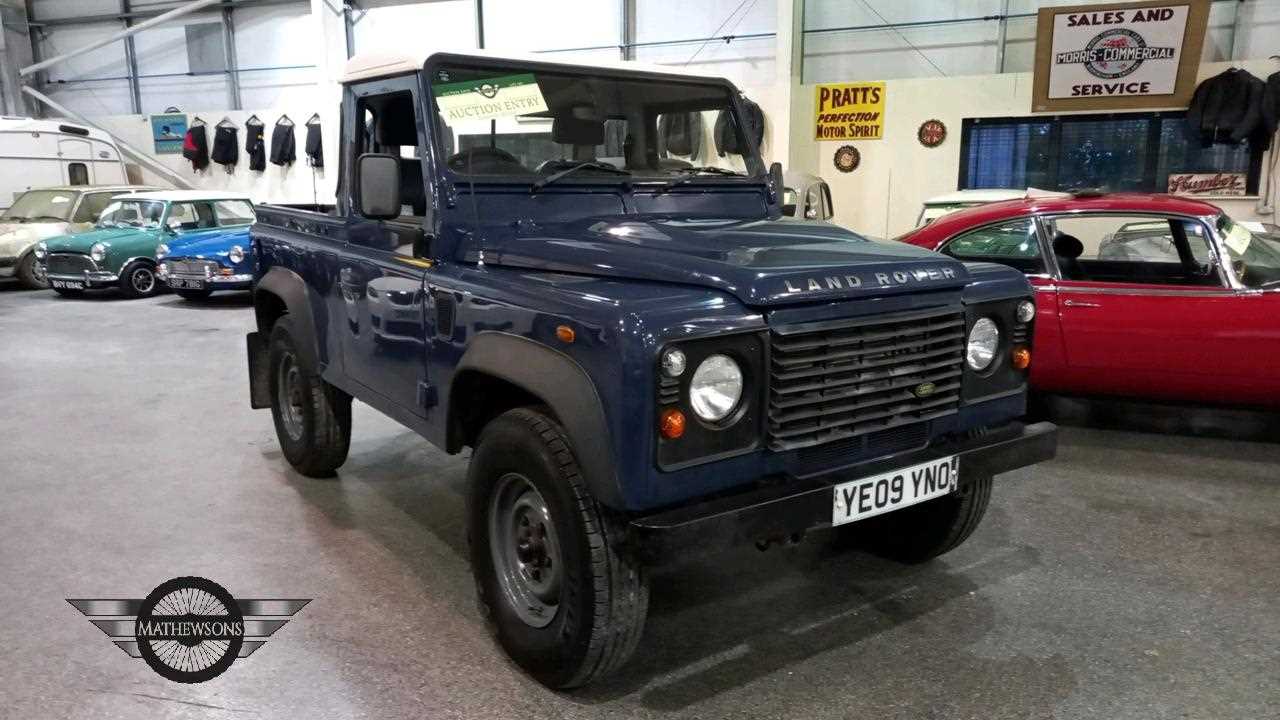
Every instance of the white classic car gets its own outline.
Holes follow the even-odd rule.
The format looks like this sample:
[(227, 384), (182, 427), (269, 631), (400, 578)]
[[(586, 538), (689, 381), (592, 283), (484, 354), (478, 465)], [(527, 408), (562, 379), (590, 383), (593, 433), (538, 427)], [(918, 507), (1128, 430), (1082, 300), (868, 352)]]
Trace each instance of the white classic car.
[(143, 186), (120, 185), (116, 186), (69, 186), (28, 190), (18, 195), (10, 206), (0, 216), (0, 278), (15, 277), (26, 287), (36, 289), (46, 287), (46, 281), (32, 251), (38, 242), (52, 237), (79, 233), (92, 229), (99, 214), (115, 195), (136, 191), (155, 189)]

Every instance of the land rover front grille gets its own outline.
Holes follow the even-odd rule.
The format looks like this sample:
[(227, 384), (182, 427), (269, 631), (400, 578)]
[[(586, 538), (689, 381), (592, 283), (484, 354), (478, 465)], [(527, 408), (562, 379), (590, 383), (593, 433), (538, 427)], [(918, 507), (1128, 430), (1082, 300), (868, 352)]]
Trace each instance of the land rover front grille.
[(772, 329), (768, 424), (770, 447), (776, 451), (794, 450), (933, 419), (958, 412), (965, 341), (964, 313), (936, 310), (870, 318), (806, 324)]
[(47, 273), (54, 275), (80, 275), (84, 272), (97, 270), (96, 265), (89, 256), (76, 253), (50, 253), (46, 263)]
[(175, 275), (200, 277), (202, 278), (212, 274), (216, 274), (218, 270), (218, 264), (212, 261), (196, 260), (178, 260), (170, 263), (170, 273)]

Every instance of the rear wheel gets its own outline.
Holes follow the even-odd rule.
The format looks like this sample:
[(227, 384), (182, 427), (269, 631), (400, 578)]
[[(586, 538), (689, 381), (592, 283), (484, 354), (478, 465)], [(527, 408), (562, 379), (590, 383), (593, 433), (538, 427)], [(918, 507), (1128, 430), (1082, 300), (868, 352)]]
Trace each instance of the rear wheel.
[(962, 467), (959, 490), (951, 494), (836, 529), (836, 539), (841, 544), (853, 544), (886, 558), (907, 563), (921, 563), (948, 552), (963, 543), (978, 526), (989, 504), (993, 479), (991, 475), (966, 474)]
[(16, 277), (22, 286), (31, 289), (43, 289), (49, 286), (43, 267), (35, 260), (34, 253), (28, 252), (19, 262), (15, 272)]
[(213, 290), (209, 288), (201, 290), (177, 290), (176, 293), (185, 300), (192, 301), (197, 301), (206, 299), (211, 296)]
[(269, 351), (270, 386), (273, 418), (279, 443), (286, 459), (301, 474), (310, 477), (330, 477), (345, 461), (349, 448), (351, 428), (351, 396), (324, 381), (300, 354), (291, 318), (286, 314), (277, 321), (271, 332)]
[(624, 548), (625, 521), (597, 503), (587, 490), (564, 431), (556, 421), (541, 412), (528, 408), (508, 411), (489, 423), (482, 432), (469, 466), (468, 527), (471, 556), (481, 610), (492, 625), (501, 645), (517, 664), (541, 682), (556, 689), (582, 686), (619, 668), (633, 652), (642, 633), (648, 602), (648, 588), (641, 564)]
[(153, 266), (144, 261), (135, 261), (125, 267), (120, 276), (120, 288), (127, 297), (134, 298), (141, 298), (154, 296), (160, 292), (161, 288)]

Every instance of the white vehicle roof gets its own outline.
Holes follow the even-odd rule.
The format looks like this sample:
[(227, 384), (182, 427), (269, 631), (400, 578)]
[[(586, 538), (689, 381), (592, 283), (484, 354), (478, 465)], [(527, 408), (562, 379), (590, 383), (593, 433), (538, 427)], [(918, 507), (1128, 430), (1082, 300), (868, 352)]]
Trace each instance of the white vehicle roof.
[(986, 203), (1025, 198), (1029, 190), (999, 189), (971, 189), (958, 191), (930, 198), (925, 201), (924, 205), (941, 205), (961, 203)]
[(223, 200), (240, 200), (251, 201), (250, 196), (245, 193), (222, 191), (180, 190), (161, 190), (163, 191), (137, 192), (119, 196), (119, 199), (142, 200), (152, 200), (174, 202), (214, 201)]
[(483, 59), (587, 67), (595, 67), (624, 70), (660, 73), (674, 76), (707, 78), (712, 76), (689, 72), (677, 67), (625, 61), (604, 61), (593, 59), (589, 62), (574, 62), (570, 60), (558, 60), (551, 54), (494, 53), (482, 50), (469, 50), (453, 52), (431, 52), (423, 54), (375, 53), (357, 54), (347, 61), (340, 83), (348, 83), (421, 70), (432, 55), (449, 54)]
[(48, 191), (61, 192), (109, 192), (130, 193), (159, 190), (160, 188), (154, 186), (138, 185), (57, 185), (59, 186), (34, 187), (19, 193)]
[(0, 132), (24, 132), (62, 134), (94, 139), (114, 146), (115, 142), (110, 135), (102, 131), (75, 121), (60, 118), (48, 119), (39, 119), (24, 117), (0, 116)]

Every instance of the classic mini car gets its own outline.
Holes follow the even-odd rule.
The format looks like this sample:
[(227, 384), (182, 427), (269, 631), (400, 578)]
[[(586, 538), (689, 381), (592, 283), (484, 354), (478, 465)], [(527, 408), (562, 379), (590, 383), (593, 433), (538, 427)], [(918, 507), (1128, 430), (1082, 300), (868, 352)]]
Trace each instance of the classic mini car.
[(186, 202), (194, 213), (194, 227), (184, 227), (171, 238), (162, 242), (156, 249), (158, 277), (180, 296), (189, 300), (204, 299), (216, 290), (241, 290), (251, 288), (253, 263), (248, 228), (255, 221), (254, 207), (246, 195), (234, 193), (200, 193), (188, 195)]
[(924, 201), (915, 226), (922, 227), (949, 213), (985, 204), (1024, 197), (1024, 191), (1003, 189), (973, 189), (957, 191), (934, 197)]
[(20, 194), (0, 216), (0, 277), (15, 277), (26, 287), (34, 289), (48, 287), (41, 268), (33, 253), (38, 242), (55, 236), (80, 233), (93, 229), (97, 217), (114, 196), (124, 193), (151, 189), (146, 186), (64, 186), (29, 190)]
[(1255, 233), (1207, 202), (1171, 196), (1138, 194), (1089, 195), (1027, 198), (978, 207), (945, 216), (898, 239), (967, 261), (997, 262), (1024, 271), (1036, 289), (1037, 308), (1031, 381), (1033, 390), (1063, 394), (1106, 395), (1251, 406), (1276, 406), (1280, 395), (1280, 378), (1271, 359), (1280, 355), (1280, 238)]
[[(743, 543), (765, 547), (799, 541), (808, 531), (906, 562), (923, 562), (957, 547), (979, 525), (999, 474), (1053, 457), (1057, 430), (1051, 423), (1023, 424), (1034, 312), (1032, 288), (1020, 272), (994, 264), (970, 264), (900, 243), (873, 242), (830, 223), (784, 217), (782, 166), (766, 166), (749, 131), (742, 96), (728, 81), (661, 67), (568, 64), (476, 54), (435, 53), (424, 57), (356, 56), (342, 78), (342, 137), (335, 209), (327, 213), (262, 204), (253, 228), (255, 331), (246, 338), (251, 406), (270, 409), (283, 458), (305, 477), (331, 476), (349, 455), (355, 397), (453, 454), (472, 447), (464, 513), (480, 608), (514, 662), (551, 687), (575, 687), (617, 670), (639, 642), (647, 610), (649, 567)], [(683, 127), (716, 125), (726, 158), (706, 146), (680, 165), (660, 156), (657, 130), (670, 115)]]
[(827, 183), (818, 176), (796, 172), (786, 172), (784, 176), (784, 194), (781, 212), (785, 215), (811, 220), (830, 220), (833, 216), (834, 212), (830, 189)]

